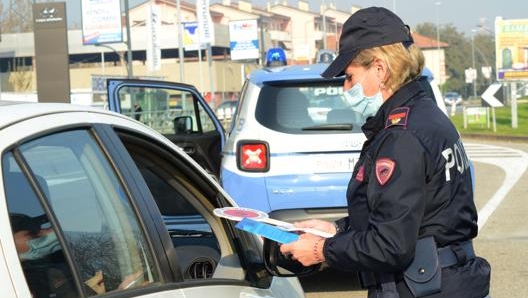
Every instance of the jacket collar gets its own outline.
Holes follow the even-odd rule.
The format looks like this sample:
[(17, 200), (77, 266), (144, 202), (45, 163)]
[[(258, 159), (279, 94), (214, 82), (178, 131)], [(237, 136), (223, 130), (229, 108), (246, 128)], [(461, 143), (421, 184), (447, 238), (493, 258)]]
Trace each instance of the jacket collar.
[(367, 138), (369, 140), (381, 130), (384, 129), (387, 118), (391, 111), (399, 107), (408, 106), (417, 97), (421, 95), (424, 97), (425, 93), (417, 80), (413, 80), (403, 86), (384, 102), (374, 117), (369, 117), (366, 122), (362, 127), (363, 132)]

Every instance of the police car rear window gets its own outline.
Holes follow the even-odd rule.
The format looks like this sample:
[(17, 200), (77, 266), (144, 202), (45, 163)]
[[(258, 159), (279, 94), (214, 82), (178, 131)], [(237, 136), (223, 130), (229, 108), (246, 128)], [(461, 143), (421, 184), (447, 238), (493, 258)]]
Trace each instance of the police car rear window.
[(261, 90), (259, 96), (256, 109), (256, 119), (262, 125), (273, 130), (286, 133), (303, 134), (324, 133), (330, 131), (335, 134), (335, 130), (348, 132), (352, 131), (356, 132), (360, 132), (361, 121), (348, 107), (343, 97), (343, 89), (342, 82), (332, 81), (326, 82), (290, 84), (286, 85), (282, 84), (264, 85)]

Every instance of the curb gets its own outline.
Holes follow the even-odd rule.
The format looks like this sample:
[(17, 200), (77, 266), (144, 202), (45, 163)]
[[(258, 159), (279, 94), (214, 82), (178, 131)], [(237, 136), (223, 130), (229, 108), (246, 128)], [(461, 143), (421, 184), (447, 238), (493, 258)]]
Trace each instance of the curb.
[(462, 138), (483, 139), (488, 140), (501, 141), (522, 142), (528, 142), (528, 136), (518, 136), (496, 135), (487, 134), (469, 133), (461, 133)]

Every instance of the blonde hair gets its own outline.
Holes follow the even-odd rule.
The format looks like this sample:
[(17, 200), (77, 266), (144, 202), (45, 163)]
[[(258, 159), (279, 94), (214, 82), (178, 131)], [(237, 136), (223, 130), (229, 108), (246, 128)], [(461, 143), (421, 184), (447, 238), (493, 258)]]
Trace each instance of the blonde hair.
[(385, 87), (394, 92), (407, 83), (421, 76), (425, 61), (423, 54), (419, 48), (413, 44), (406, 48), (402, 43), (395, 43), (378, 47), (363, 50), (351, 61), (353, 63), (367, 67), (376, 59), (379, 59), (385, 62), (387, 66), (387, 76), (383, 83)]

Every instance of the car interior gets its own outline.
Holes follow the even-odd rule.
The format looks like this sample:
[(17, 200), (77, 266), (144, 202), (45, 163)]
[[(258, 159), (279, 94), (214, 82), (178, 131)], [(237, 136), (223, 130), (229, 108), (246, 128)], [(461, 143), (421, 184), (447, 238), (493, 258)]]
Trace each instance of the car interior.
[(175, 156), (144, 140), (125, 133), (120, 133), (120, 137), (146, 182), (160, 211), (176, 252), (177, 262), (183, 273), (184, 278), (192, 280), (210, 278), (231, 279), (250, 283), (258, 287), (268, 287), (272, 279), (266, 271), (263, 258), (262, 245), (254, 235), (234, 228), (234, 224), (226, 219), (221, 219), (213, 214), (214, 208), (227, 206), (231, 205), (222, 194), (195, 172), (189, 170), (190, 165), (185, 161)]

